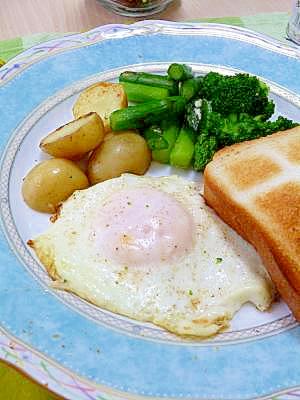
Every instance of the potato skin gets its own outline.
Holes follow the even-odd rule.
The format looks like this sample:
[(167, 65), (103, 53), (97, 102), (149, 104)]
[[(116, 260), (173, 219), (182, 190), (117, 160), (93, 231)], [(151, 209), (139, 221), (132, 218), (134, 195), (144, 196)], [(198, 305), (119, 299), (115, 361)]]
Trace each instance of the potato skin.
[(57, 209), (62, 201), (66, 200), (75, 190), (88, 188), (89, 184), (87, 177), (76, 164), (69, 160), (58, 158), (54, 158), (52, 159), (43, 161), (30, 170), (23, 182), (22, 189), (22, 193), (24, 200), (29, 207), (37, 211), (47, 213), (54, 213)]
[(81, 92), (73, 107), (73, 114), (75, 118), (77, 118), (85, 114), (93, 111), (99, 114), (103, 121), (105, 132), (110, 132), (111, 130), (109, 118), (110, 114), (115, 110), (127, 107), (128, 103), (126, 94), (122, 84), (109, 82), (97, 82)]
[(94, 149), (101, 143), (105, 135), (104, 126), (101, 118), (97, 113), (93, 112), (83, 116), (64, 125), (52, 132), (43, 139), (40, 144), (40, 149), (54, 157), (71, 159), (72, 160), (77, 160), (83, 157), (85, 154)]
[(133, 132), (123, 132), (119, 133), (116, 133), (103, 142), (93, 153), (88, 164), (88, 175), (91, 185), (109, 179), (120, 176), (123, 173), (131, 173), (141, 175), (146, 172), (151, 162), (151, 153), (144, 138), (138, 134)]

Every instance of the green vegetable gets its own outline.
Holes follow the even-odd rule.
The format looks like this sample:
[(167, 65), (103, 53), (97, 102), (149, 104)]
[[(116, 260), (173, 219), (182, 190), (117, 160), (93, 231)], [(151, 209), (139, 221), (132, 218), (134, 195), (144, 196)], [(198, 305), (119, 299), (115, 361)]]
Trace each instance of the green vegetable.
[(174, 63), (170, 65), (168, 69), (168, 74), (169, 78), (174, 80), (177, 81), (183, 81), (188, 79), (193, 78), (193, 75), (191, 67), (185, 64), (182, 64)]
[(161, 151), (168, 148), (168, 144), (167, 140), (163, 137), (163, 132), (161, 128), (159, 126), (153, 125), (145, 130), (143, 134), (143, 135), (147, 142), (149, 147), (152, 151)]
[(211, 134), (215, 134), (218, 144), (221, 147), (248, 140), (251, 140), (268, 135), (281, 130), (286, 130), (298, 125), (291, 120), (288, 119), (281, 116), (275, 121), (263, 121), (259, 118), (254, 118), (246, 114), (231, 114), (227, 117), (223, 117), (219, 114), (212, 112), (209, 118), (209, 130)]
[(201, 117), (199, 129), (200, 133), (204, 134), (208, 134), (210, 133), (211, 125), (215, 123), (213, 119), (214, 113), (212, 113), (212, 111), (211, 102), (207, 101), (208, 100), (203, 99), (200, 107), (201, 111)]
[(201, 99), (197, 99), (192, 101), (187, 104), (186, 108), (185, 117), (185, 121), (188, 127), (192, 128), (193, 130), (198, 131), (200, 127), (200, 123), (202, 114), (201, 109), (202, 104), (202, 100)]
[(187, 101), (189, 101), (195, 97), (196, 96), (197, 96), (200, 89), (203, 78), (202, 77), (198, 77), (196, 78), (192, 78), (188, 79), (183, 82), (182, 83), (180, 87), (180, 95), (184, 97)]
[[(281, 116), (274, 121), (268, 120), (274, 114), (274, 102), (268, 98), (269, 92), (268, 86), (257, 78), (248, 74), (237, 74), (233, 76), (225, 76), (212, 71), (203, 77), (193, 77), (192, 69), (184, 64), (173, 63), (169, 67), (167, 76), (137, 72), (126, 71), (120, 75), (119, 80), (124, 87), (130, 101), (140, 102), (140, 104), (123, 109), (115, 111), (110, 115), (111, 130), (116, 131), (136, 128), (141, 130), (152, 152), (153, 160), (182, 168), (187, 168), (191, 166), (197, 171), (203, 171), (205, 167), (219, 148), (243, 141), (255, 139), (282, 130), (289, 129), (299, 124)], [(169, 96), (179, 92), (180, 96)]]
[(197, 141), (195, 145), (194, 156), (194, 162), (193, 166), (194, 170), (199, 171), (203, 171), (205, 167), (212, 159), (215, 152), (217, 151), (218, 147), (216, 137), (212, 136), (208, 136), (205, 134), (200, 134)]
[(135, 83), (123, 82), (122, 81), (122, 85), (129, 101), (136, 102), (140, 103), (152, 100), (160, 100), (166, 98), (170, 96), (170, 92), (167, 88), (159, 87), (154, 87)]
[(110, 125), (112, 130), (115, 131), (130, 129), (142, 128), (158, 122), (166, 118), (166, 116), (170, 118), (175, 117), (184, 113), (186, 102), (181, 96), (174, 96), (161, 100), (154, 100), (117, 110), (111, 113), (110, 118)]
[(262, 123), (261, 124), (264, 133), (263, 137), (264, 136), (274, 133), (274, 132), (287, 130), (300, 125), (292, 120), (286, 118), (282, 116), (278, 116), (277, 120), (271, 121), (266, 121)]
[(181, 128), (181, 129), (177, 138), (174, 146), (170, 154), (170, 164), (173, 166), (183, 168), (188, 168), (191, 164), (193, 158), (194, 152), (194, 133), (191, 129), (187, 128)]
[(274, 112), (274, 102), (268, 99), (269, 89), (266, 84), (260, 81), (257, 77), (246, 74), (239, 74), (232, 76), (224, 76), (214, 72), (209, 72), (204, 78), (201, 87), (201, 97), (211, 101), (213, 111), (217, 112), (225, 116), (232, 114), (237, 114), (246, 113), (252, 116), (256, 116), (260, 115), (265, 120), (271, 117)]
[(169, 79), (169, 77), (160, 75), (141, 72), (126, 71), (121, 73), (119, 77), (119, 82), (123, 83), (124, 82), (134, 83), (139, 84), (145, 85), (153, 87), (159, 87), (167, 89), (171, 95), (178, 95), (178, 83), (173, 80)]
[(167, 143), (167, 147), (163, 149), (154, 149), (152, 152), (152, 159), (155, 161), (166, 164), (169, 163), (170, 158), (170, 154), (173, 148), (180, 129), (178, 122), (179, 121), (164, 121), (162, 124), (162, 137)]

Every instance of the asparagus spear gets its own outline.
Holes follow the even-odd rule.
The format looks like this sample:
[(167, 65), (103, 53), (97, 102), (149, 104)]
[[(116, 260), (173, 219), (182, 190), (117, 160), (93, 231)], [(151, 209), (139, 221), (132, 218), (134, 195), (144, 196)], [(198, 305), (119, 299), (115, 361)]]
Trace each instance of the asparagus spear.
[(110, 116), (110, 123), (112, 131), (117, 131), (135, 128), (141, 128), (152, 124), (162, 120), (167, 116), (171, 118), (173, 116), (182, 115), (184, 112), (186, 103), (183, 97), (177, 96), (173, 96), (162, 100), (154, 100), (132, 106), (114, 111)]
[(177, 167), (184, 168), (188, 168), (191, 164), (193, 158), (194, 152), (194, 132), (188, 128), (181, 128), (181, 129), (174, 146), (170, 154), (170, 164)]
[(122, 82), (123, 87), (127, 96), (127, 100), (134, 102), (146, 102), (150, 100), (160, 100), (166, 98), (170, 96), (170, 92), (167, 88), (150, 86), (135, 83), (127, 82)]
[(174, 63), (170, 65), (168, 69), (168, 74), (169, 78), (174, 80), (177, 81), (183, 81), (188, 79), (193, 78), (193, 75), (191, 67), (185, 64), (182, 64)]
[(195, 97), (198, 93), (200, 89), (202, 80), (204, 78), (200, 77), (195, 77), (197, 78), (192, 78), (188, 79), (183, 82), (182, 83), (180, 87), (180, 95), (182, 96), (188, 101)]
[(178, 94), (178, 83), (173, 80), (170, 80), (168, 76), (164, 76), (142, 72), (124, 71), (126, 72), (121, 73), (119, 77), (119, 82), (123, 83), (124, 82), (140, 84), (155, 87), (159, 87), (168, 89), (171, 96)]
[(180, 130), (180, 126), (178, 121), (171, 121), (167, 120), (162, 123), (161, 128), (162, 132), (162, 136), (161, 137), (165, 140), (167, 144), (166, 148), (160, 149), (154, 149), (152, 152), (152, 159), (155, 161), (166, 164), (169, 163), (170, 155), (171, 152), (174, 146), (175, 142)]
[(160, 150), (165, 149), (168, 147), (168, 143), (163, 136), (163, 132), (161, 128), (162, 127), (155, 125), (152, 126), (147, 128), (143, 133), (143, 135), (147, 142), (149, 147), (153, 152), (158, 151), (162, 151)]

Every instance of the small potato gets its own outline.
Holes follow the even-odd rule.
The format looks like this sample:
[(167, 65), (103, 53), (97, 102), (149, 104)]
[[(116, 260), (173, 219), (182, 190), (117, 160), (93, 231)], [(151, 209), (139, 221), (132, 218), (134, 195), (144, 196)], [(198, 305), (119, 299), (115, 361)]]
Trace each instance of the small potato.
[(91, 185), (112, 178), (117, 177), (126, 172), (141, 175), (145, 173), (149, 166), (151, 161), (151, 153), (144, 138), (138, 134), (131, 132), (124, 132), (120, 133), (116, 133), (102, 143), (93, 153), (88, 164), (88, 175)]
[(102, 120), (97, 113), (93, 112), (83, 116), (64, 125), (48, 135), (41, 141), (40, 146), (41, 150), (55, 157), (64, 158), (75, 160), (82, 158), (85, 154), (94, 149), (102, 142), (105, 134)]
[(103, 120), (105, 132), (109, 132), (111, 131), (109, 118), (111, 113), (116, 110), (127, 107), (128, 103), (126, 94), (122, 85), (118, 83), (104, 82), (99, 82), (87, 88), (80, 94), (73, 107), (73, 114), (75, 118), (77, 118), (89, 112), (97, 112), (102, 119)]
[(24, 200), (28, 206), (37, 211), (48, 213), (54, 213), (57, 209), (60, 203), (68, 198), (75, 190), (88, 188), (89, 184), (87, 177), (76, 164), (69, 160), (56, 158), (41, 162), (37, 165), (28, 173), (23, 182), (22, 189), (22, 193)]

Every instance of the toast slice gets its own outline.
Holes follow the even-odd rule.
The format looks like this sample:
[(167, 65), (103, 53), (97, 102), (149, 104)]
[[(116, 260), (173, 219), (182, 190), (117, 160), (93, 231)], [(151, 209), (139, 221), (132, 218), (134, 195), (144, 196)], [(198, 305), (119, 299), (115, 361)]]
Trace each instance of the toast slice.
[(279, 292), (294, 314), (296, 319), (300, 322), (300, 126), (292, 129), (255, 140), (241, 143), (225, 148), (216, 153), (213, 159), (207, 166), (204, 172), (204, 196), (206, 201), (216, 212), (220, 217), (255, 247)]

